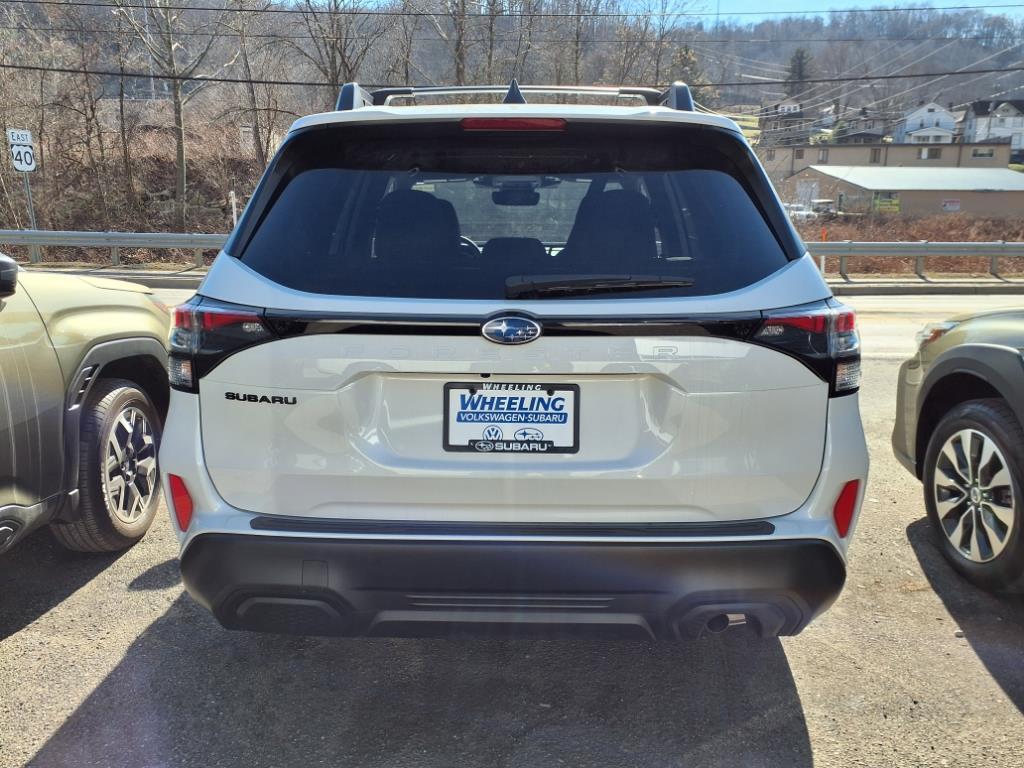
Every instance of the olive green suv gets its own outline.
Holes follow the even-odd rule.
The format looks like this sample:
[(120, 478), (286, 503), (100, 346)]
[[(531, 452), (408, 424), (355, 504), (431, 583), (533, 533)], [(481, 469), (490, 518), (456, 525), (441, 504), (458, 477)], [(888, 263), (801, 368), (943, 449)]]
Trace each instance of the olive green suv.
[(144, 286), (86, 276), (69, 276), (20, 270), (13, 260), (0, 253), (0, 554), (36, 528), (49, 523), (58, 542), (73, 550), (96, 552), (125, 549), (143, 537), (157, 510), (159, 495), (156, 455), (168, 399), (166, 340), (169, 322), (168, 310)]
[(924, 503), (945, 557), (960, 573), (978, 585), (995, 591), (1024, 591), (1024, 354), (1024, 309), (970, 315), (927, 326), (918, 336), (919, 351), (901, 366), (898, 382), (896, 419), (892, 439), (895, 456), (924, 483)]

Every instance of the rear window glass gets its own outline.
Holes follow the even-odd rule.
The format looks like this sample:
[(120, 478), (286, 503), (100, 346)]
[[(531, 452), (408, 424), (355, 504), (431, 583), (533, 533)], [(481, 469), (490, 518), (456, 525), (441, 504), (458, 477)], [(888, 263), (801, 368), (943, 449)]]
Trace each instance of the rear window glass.
[[(791, 231), (770, 222), (777, 206), (745, 147), (734, 137), (699, 137), (697, 130), (614, 132), (580, 128), (554, 133), (461, 133), (448, 128), (405, 127), (375, 134), (358, 129), (317, 129), (297, 136), (282, 150), (257, 193), (229, 250), (254, 270), (291, 289), (339, 295), (476, 299), (603, 298), (628, 291), (621, 285), (643, 278), (645, 289), (630, 296), (705, 295), (735, 290), (760, 280), (787, 263)], [(703, 140), (685, 141), (688, 133)]]

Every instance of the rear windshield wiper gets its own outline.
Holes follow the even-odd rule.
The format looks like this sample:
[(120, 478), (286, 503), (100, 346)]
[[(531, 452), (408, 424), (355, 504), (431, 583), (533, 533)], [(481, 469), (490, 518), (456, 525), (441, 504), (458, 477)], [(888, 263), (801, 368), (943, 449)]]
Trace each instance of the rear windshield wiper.
[(582, 276), (566, 275), (535, 275), (513, 276), (506, 279), (506, 298), (511, 299), (534, 297), (568, 296), (601, 293), (634, 292), (670, 288), (689, 287), (693, 285), (692, 280), (656, 275), (619, 275)]

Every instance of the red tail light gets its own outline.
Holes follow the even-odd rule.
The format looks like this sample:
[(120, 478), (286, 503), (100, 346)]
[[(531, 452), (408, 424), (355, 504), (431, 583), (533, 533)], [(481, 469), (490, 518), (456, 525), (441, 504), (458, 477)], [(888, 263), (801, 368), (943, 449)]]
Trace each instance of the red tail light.
[(565, 131), (566, 121), (560, 118), (464, 118), (460, 124), (463, 130), (468, 131)]
[(844, 538), (848, 535), (855, 511), (860, 481), (853, 480), (846, 483), (842, 489), (835, 504), (833, 512), (834, 522), (839, 536)]
[(186, 391), (196, 391), (198, 379), (231, 353), (274, 337), (263, 321), (259, 310), (202, 299), (198, 299), (175, 308), (170, 338), (169, 378), (172, 387)]
[(837, 333), (848, 333), (856, 331), (856, 313), (852, 309), (844, 308), (838, 311), (835, 320), (835, 329)]
[(182, 478), (169, 473), (168, 478), (171, 494), (171, 505), (179, 528), (183, 533), (189, 528), (193, 514), (193, 502)]
[(799, 359), (830, 384), (830, 395), (837, 395), (857, 391), (860, 377), (860, 344), (855, 313), (852, 309), (834, 302), (769, 312), (754, 336), (754, 340), (785, 352)]
[(770, 317), (762, 327), (762, 334), (766, 336), (774, 335), (771, 329), (777, 328), (781, 329), (791, 328), (812, 333), (823, 333), (827, 332), (828, 314), (816, 314), (814, 315), (799, 315)]

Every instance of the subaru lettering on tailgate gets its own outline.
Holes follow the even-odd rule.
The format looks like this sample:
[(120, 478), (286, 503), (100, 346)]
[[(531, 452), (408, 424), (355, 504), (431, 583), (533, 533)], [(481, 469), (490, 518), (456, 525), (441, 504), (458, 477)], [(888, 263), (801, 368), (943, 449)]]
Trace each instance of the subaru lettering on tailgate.
[(451, 451), (473, 451), (487, 453), (574, 453), (578, 451), (578, 427), (577, 416), (579, 393), (577, 385), (488, 382), (475, 383), (450, 383), (445, 386), (444, 448)]

